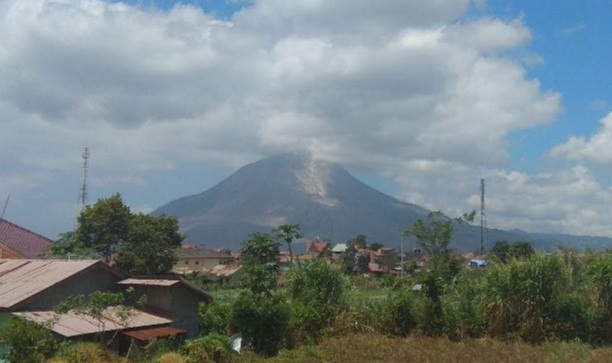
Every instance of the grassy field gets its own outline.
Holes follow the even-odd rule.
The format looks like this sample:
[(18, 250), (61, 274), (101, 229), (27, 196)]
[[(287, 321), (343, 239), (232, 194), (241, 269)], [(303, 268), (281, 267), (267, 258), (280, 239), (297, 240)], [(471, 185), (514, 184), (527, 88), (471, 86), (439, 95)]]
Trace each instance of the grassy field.
[(612, 348), (593, 348), (583, 343), (566, 343), (552, 342), (536, 346), (523, 343), (513, 343), (487, 339), (467, 340), (459, 342), (453, 342), (443, 338), (410, 337), (405, 339), (370, 334), (331, 337), (326, 339), (317, 346), (309, 346), (294, 350), (281, 352), (279, 356), (267, 359), (247, 354), (237, 357), (236, 361), (242, 363), (307, 363), (326, 362), (343, 363), (366, 362), (404, 362), (457, 363), (461, 362), (472, 363), (488, 362), (511, 363), (537, 362), (548, 363), (597, 363), (612, 362)]

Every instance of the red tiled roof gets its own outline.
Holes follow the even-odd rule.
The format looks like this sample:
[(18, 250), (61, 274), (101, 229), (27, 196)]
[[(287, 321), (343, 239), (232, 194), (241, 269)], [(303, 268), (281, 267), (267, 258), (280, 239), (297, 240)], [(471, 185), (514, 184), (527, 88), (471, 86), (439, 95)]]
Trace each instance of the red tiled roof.
[(310, 253), (313, 252), (312, 249), (313, 247), (316, 252), (321, 253), (330, 247), (328, 242), (320, 241), (311, 241), (306, 243), (306, 253)]
[(53, 241), (49, 239), (10, 222), (0, 218), (0, 242), (19, 254), (23, 255), (24, 258), (33, 259), (43, 257), (43, 255), (53, 242)]

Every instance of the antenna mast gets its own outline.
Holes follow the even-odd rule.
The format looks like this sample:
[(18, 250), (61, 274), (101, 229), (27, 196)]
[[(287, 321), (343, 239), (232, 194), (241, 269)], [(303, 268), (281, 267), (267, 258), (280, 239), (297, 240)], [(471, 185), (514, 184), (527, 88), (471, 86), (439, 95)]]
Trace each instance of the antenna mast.
[(480, 252), (482, 253), (486, 252), (484, 247), (486, 242), (486, 223), (485, 200), (485, 180), (484, 178), (480, 180), (481, 202), (481, 208), (480, 212), (481, 220), (481, 241)]
[(2, 212), (0, 216), (0, 218), (4, 218), (5, 213), (11, 196), (11, 194), (9, 193), (3, 207)]
[(81, 192), (79, 196), (79, 201), (81, 204), (81, 208), (84, 209), (88, 203), (87, 182), (88, 160), (90, 156), (89, 149), (88, 147), (85, 147), (82, 153), (83, 165), (83, 183), (81, 188)]

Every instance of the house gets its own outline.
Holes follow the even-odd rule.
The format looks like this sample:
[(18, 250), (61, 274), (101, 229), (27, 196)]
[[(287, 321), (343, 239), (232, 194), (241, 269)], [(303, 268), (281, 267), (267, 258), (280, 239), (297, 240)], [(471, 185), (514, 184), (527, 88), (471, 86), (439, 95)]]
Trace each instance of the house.
[[(54, 321), (49, 327), (56, 337), (63, 339), (89, 339), (92, 335), (102, 334), (115, 335), (120, 332), (123, 339), (118, 339), (116, 349), (121, 351), (121, 344), (125, 345), (130, 339), (145, 340), (173, 335), (192, 337), (198, 334), (198, 306), (200, 302), (209, 302), (211, 296), (181, 280), (126, 279), (102, 261), (92, 260), (28, 260), (0, 259), (0, 321), (7, 321), (6, 316), (12, 314), (40, 323)], [(52, 309), (71, 296), (81, 295), (88, 296), (95, 292), (123, 292), (131, 285), (139, 296), (147, 294), (147, 306), (141, 309), (130, 309), (128, 319), (122, 320), (125, 315), (114, 308), (107, 309), (98, 316), (69, 312), (58, 316)]]
[(53, 241), (29, 230), (19, 226), (4, 219), (0, 218), (0, 258), (5, 259), (34, 259), (44, 257), (47, 250), (51, 245)]
[(220, 264), (229, 264), (235, 262), (235, 258), (228, 250), (220, 251), (209, 249), (193, 247), (191, 248), (182, 248), (177, 251), (177, 260), (171, 272), (184, 275), (196, 272), (205, 273), (214, 267)]
[(332, 249), (332, 259), (335, 261), (339, 261), (346, 252), (349, 246), (345, 243), (337, 243)]
[(242, 270), (242, 265), (238, 264), (232, 264), (228, 265), (218, 265), (213, 267), (207, 274), (208, 278), (213, 282), (217, 282), (223, 285), (233, 285)]
[(167, 278), (163, 279), (151, 278), (129, 278), (116, 283), (124, 290), (130, 287), (134, 289), (137, 296), (146, 295), (147, 299), (145, 311), (154, 313), (161, 316), (171, 319), (170, 326), (175, 328), (185, 330), (187, 338), (193, 338), (199, 336), (199, 327), (198, 323), (199, 311), (199, 307), (201, 303), (207, 304), (212, 301), (212, 296), (181, 278)]
[(329, 253), (330, 249), (329, 243), (325, 241), (315, 240), (314, 241), (310, 241), (306, 243), (306, 248), (305, 255), (309, 255), (315, 257), (321, 257)]
[(0, 259), (0, 313), (7, 313), (23, 311), (39, 311), (50, 310), (70, 296), (83, 294), (87, 295), (97, 291), (109, 291), (115, 289), (115, 283), (121, 280), (121, 276), (109, 266), (100, 261), (92, 260), (69, 261), (65, 260), (30, 260)]

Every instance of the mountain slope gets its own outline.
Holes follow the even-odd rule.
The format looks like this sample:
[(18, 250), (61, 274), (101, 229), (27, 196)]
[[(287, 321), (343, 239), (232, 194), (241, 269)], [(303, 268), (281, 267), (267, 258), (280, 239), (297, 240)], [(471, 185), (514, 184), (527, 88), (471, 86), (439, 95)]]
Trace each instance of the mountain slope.
[[(261, 231), (268, 232), (276, 226), (287, 223), (300, 225), (306, 238), (318, 237), (331, 239), (332, 243), (343, 242), (360, 234), (366, 235), (370, 242), (379, 242), (392, 247), (399, 247), (401, 228), (407, 228), (419, 219), (426, 217), (429, 211), (417, 205), (401, 202), (374, 189), (359, 181), (338, 165), (320, 160), (314, 160), (304, 155), (285, 155), (265, 159), (242, 167), (232, 175), (207, 191), (175, 200), (159, 208), (153, 214), (166, 214), (178, 217), (182, 231), (187, 237), (188, 242), (214, 247), (237, 249), (250, 233)], [(539, 247), (557, 246), (562, 242), (558, 235), (531, 235), (519, 232), (488, 229), (488, 241), (505, 240), (529, 240)], [(480, 246), (480, 228), (463, 223), (455, 225), (454, 247), (464, 250), (474, 250)], [(406, 237), (406, 248), (414, 248), (415, 242)]]

